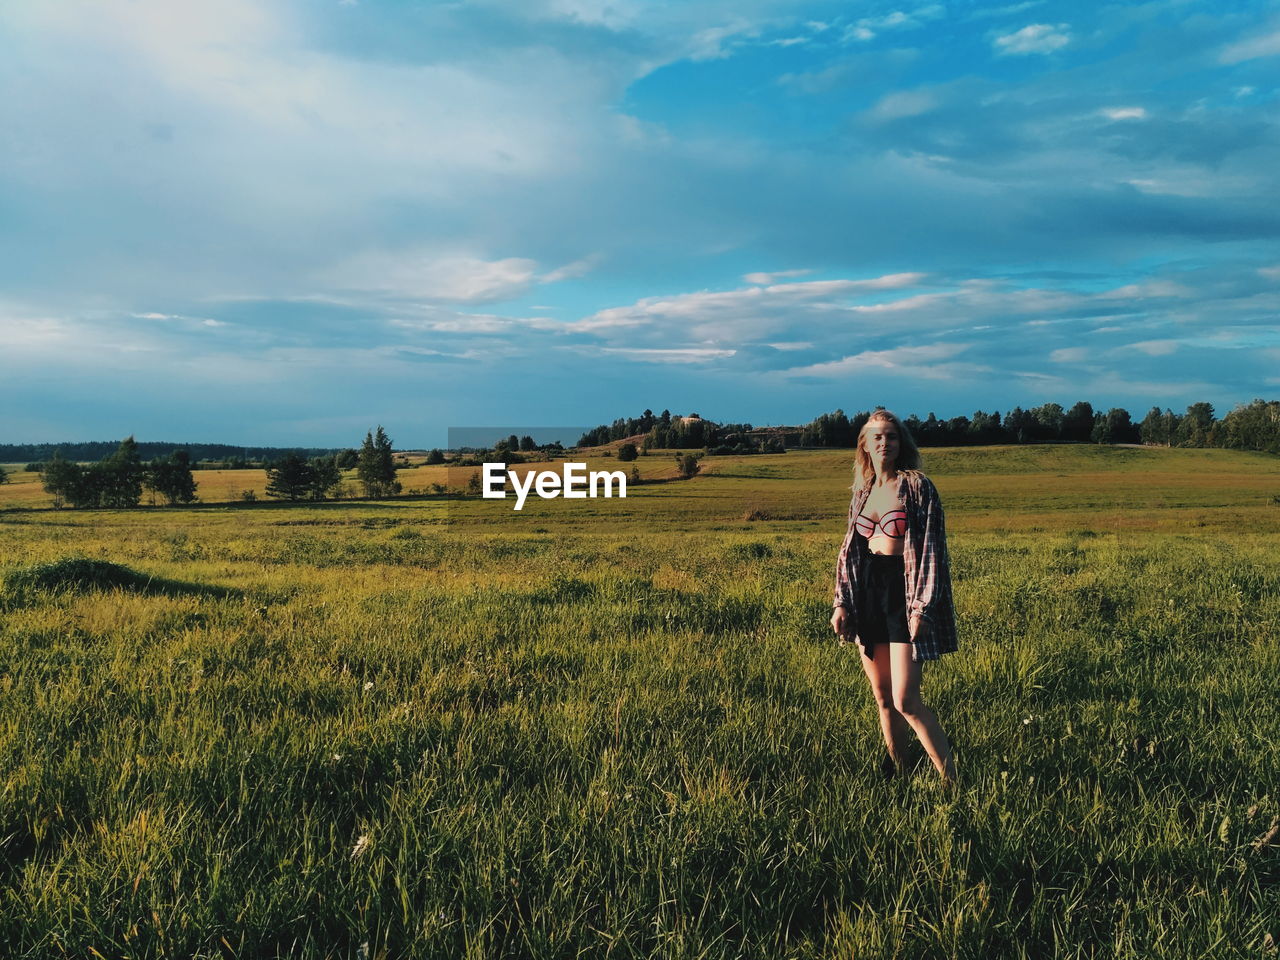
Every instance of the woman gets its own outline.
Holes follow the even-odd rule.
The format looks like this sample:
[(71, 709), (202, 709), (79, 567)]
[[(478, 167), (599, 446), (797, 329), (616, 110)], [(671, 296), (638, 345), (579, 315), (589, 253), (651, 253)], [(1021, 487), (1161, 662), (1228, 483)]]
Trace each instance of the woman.
[(933, 712), (920, 700), (921, 664), (957, 649), (956, 636), (943, 514), (936, 488), (919, 470), (919, 451), (899, 419), (887, 410), (877, 410), (860, 431), (856, 445), (854, 486), (848, 529), (839, 554), (831, 625), (840, 640), (855, 639), (862, 649), (861, 661), (879, 708), (882, 729), (888, 753), (882, 767), (889, 778), (901, 767), (909, 728), (914, 731), (946, 784), (954, 782), (956, 774), (950, 745)]

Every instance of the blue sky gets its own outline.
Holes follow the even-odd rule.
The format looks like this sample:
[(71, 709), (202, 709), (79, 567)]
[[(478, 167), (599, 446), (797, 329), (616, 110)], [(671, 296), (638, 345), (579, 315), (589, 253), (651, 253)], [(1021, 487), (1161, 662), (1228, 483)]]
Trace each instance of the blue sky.
[(757, 423), (796, 423), (837, 407), (951, 415), (1053, 401), (1146, 409), (1209, 400), (1220, 410), (1280, 390), (1280, 5), (1263, 3), (845, 3), (772, 0), (490, 0), (486, 2), (174, 3), (169, 0), (68, 0), (0, 5), (0, 443), (111, 438), (348, 446), (379, 422), (402, 447), (442, 444), (451, 425), (600, 422), (654, 408)]

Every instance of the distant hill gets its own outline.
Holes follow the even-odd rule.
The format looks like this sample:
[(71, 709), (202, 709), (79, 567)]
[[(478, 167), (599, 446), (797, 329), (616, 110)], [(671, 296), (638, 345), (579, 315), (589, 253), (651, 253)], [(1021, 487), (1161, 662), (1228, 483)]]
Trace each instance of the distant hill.
[[(273, 461), (288, 453), (298, 453), (308, 457), (330, 455), (344, 448), (258, 447), (208, 443), (146, 442), (138, 441), (139, 456), (145, 460), (168, 456), (176, 450), (186, 450), (194, 461), (223, 461), (239, 458), (251, 461)], [(105, 441), (29, 444), (0, 444), (0, 462), (10, 463), (43, 462), (58, 452), (69, 461), (96, 462), (114, 453), (119, 446), (119, 440)]]

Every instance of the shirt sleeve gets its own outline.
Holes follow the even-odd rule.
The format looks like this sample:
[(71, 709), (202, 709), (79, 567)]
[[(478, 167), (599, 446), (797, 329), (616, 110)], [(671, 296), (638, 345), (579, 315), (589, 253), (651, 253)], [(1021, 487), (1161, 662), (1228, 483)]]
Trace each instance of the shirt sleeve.
[(847, 563), (854, 527), (855, 508), (857, 504), (857, 493), (852, 498), (848, 514), (846, 533), (837, 559), (835, 583), (832, 608), (842, 607), (851, 612), (854, 610), (853, 595), (853, 588), (848, 575), (848, 567)]
[(920, 509), (923, 516), (923, 531), (910, 604), (910, 614), (927, 622), (931, 621), (935, 608), (944, 603), (950, 587), (949, 560), (947, 551), (944, 514), (936, 488), (927, 478), (922, 478), (920, 490)]

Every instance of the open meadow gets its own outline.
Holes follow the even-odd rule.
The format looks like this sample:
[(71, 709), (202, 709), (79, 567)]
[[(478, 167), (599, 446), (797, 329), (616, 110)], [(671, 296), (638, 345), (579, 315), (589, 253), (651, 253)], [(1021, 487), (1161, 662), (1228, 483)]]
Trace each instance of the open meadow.
[[(848, 503), (850, 451), (706, 459), (697, 478), (632, 486), (626, 499), (488, 501), (442, 496), (300, 505), (232, 503), (114, 511), (51, 511), (35, 475), (13, 472), (0, 504), (0, 957), (44, 957), (1021, 958), (1274, 957), (1280, 928), (1280, 728), (1274, 690), (1280, 652), (1280, 457), (1216, 450), (1041, 446), (924, 450), (946, 508), (962, 650), (925, 669), (924, 693), (955, 744), (961, 786), (944, 791), (921, 752), (911, 776), (884, 783), (876, 712), (853, 647), (839, 648), (828, 628), (832, 576)], [(205, 501), (265, 488), (259, 471), (197, 472)], [(406, 489), (463, 482), (425, 466), (403, 476)], [(673, 476), (670, 453), (636, 461), (647, 480)]]

